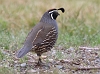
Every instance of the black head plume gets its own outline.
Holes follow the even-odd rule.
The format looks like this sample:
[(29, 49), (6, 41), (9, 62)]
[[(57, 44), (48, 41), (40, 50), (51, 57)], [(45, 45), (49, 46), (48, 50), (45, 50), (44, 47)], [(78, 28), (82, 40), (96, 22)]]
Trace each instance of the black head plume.
[(64, 8), (60, 8), (56, 10), (61, 10), (64, 14), (65, 10)]
[(58, 9), (51, 9), (47, 11), (49, 12), (59, 10), (61, 10), (64, 14), (65, 10), (64, 8), (60, 8)]

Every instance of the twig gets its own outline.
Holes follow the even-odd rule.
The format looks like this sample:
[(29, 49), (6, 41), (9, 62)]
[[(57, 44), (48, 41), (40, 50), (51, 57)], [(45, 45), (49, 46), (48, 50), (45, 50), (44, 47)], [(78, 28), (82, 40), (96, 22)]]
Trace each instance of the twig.
[(75, 67), (70, 69), (75, 70), (96, 70), (100, 69), (100, 67), (79, 67), (75, 68)]
[(84, 50), (100, 50), (100, 48), (96, 48), (88, 47), (79, 47), (79, 49)]

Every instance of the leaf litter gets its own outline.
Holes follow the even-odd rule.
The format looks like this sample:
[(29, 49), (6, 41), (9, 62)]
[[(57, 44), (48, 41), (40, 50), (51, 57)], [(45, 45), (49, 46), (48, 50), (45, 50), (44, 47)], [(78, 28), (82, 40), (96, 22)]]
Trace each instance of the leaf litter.
[[(63, 74), (69, 73), (67, 74), (77, 74), (81, 73), (90, 74), (99, 74), (100, 72), (100, 50), (99, 46), (98, 48), (82, 47), (77, 48), (77, 49), (73, 47), (71, 47), (67, 49), (63, 47), (59, 46), (58, 47), (54, 47), (51, 51), (48, 52), (43, 54), (42, 57), (42, 61), (49, 66), (50, 66), (50, 68), (46, 67), (35, 67), (36, 64), (38, 60), (38, 56), (34, 53), (29, 52), (25, 57), (26, 58), (21, 58), (21, 59), (16, 58), (15, 53), (16, 51), (5, 50), (1, 48), (1, 53), (5, 55), (6, 58), (3, 58), (0, 63), (0, 68), (2, 67), (11, 68), (16, 72), (18, 72), (15, 74), (33, 74), (31, 73), (40, 74), (53, 74), (55, 73), (60, 74), (64, 73)], [(23, 59), (23, 61), (21, 60)]]

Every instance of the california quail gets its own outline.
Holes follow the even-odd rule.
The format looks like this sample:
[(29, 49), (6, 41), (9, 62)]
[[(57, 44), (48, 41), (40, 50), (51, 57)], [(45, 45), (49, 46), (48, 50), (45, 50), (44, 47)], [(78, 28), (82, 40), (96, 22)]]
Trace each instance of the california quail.
[(48, 51), (51, 50), (51, 49), (54, 45), (58, 37), (58, 28), (56, 20), (57, 16), (59, 15), (58, 10), (61, 10), (64, 14), (65, 9), (64, 11), (64, 8), (61, 8), (57, 9), (51, 9), (46, 12), (45, 12), (40, 21), (36, 26), (34, 26), (30, 33), (28, 35), (26, 39), (23, 47), (18, 51), (16, 56), (19, 58), (21, 58), (22, 57), (30, 51), (32, 51), (36, 53), (37, 55), (38, 56), (39, 56), (38, 64), (42, 62), (40, 57), (42, 54), (43, 53)]

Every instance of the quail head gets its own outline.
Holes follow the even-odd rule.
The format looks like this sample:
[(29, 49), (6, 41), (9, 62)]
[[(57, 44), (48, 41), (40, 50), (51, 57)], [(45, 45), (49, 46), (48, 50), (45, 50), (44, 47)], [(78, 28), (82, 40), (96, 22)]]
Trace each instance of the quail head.
[(51, 9), (44, 13), (44, 14), (41, 19), (39, 23), (35, 25), (31, 31), (32, 32), (29, 32), (28, 36), (27, 36), (23, 46), (17, 53), (16, 55), (19, 59), (20, 58), (22, 57), (30, 51), (32, 51), (36, 53), (37, 55), (38, 57), (39, 55), (39, 59), (37, 64), (43, 63), (42, 62), (40, 56), (44, 53), (51, 50), (52, 48), (55, 44), (58, 37), (58, 28), (56, 20), (57, 16), (61, 14), (58, 13), (58, 10), (61, 10), (64, 14), (65, 9), (64, 11), (64, 8), (60, 8), (58, 9)]

